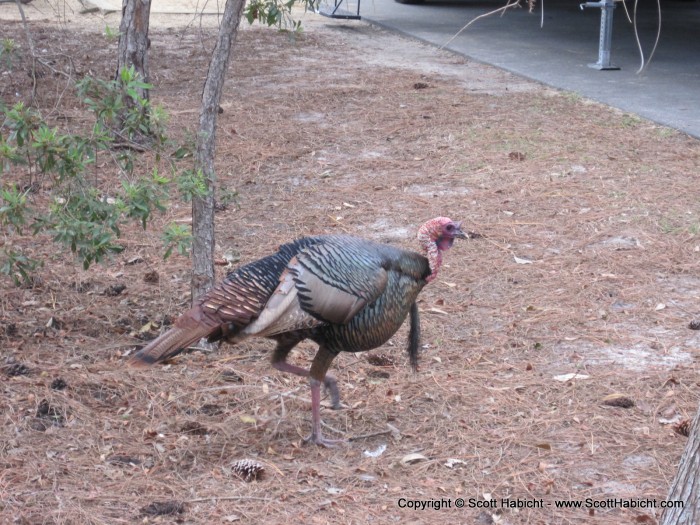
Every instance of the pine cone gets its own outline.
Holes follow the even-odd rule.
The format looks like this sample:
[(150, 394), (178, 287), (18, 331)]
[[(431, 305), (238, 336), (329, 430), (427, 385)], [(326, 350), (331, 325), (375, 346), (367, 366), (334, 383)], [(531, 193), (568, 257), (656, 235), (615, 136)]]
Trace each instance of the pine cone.
[(687, 437), (690, 435), (690, 429), (691, 423), (689, 419), (684, 419), (678, 423), (673, 426), (673, 430), (680, 435)]
[(264, 473), (264, 466), (256, 461), (249, 459), (242, 459), (232, 463), (231, 467), (233, 472), (247, 482), (261, 479)]

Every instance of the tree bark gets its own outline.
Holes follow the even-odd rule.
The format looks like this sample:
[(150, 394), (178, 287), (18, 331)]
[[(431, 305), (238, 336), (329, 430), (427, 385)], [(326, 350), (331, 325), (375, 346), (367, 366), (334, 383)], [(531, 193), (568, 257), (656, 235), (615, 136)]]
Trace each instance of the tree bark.
[[(115, 79), (119, 79), (120, 71), (133, 65), (135, 70), (144, 82), (149, 82), (148, 54), (149, 40), (148, 36), (151, 4), (151, 0), (123, 0), (122, 13), (122, 18), (119, 29), (120, 33), (118, 49), (118, 63)], [(149, 99), (149, 91), (138, 87), (137, 91), (143, 99)]]
[(224, 11), (215, 48), (210, 63), (203, 91), (196, 151), (195, 156), (195, 169), (201, 170), (206, 182), (208, 190), (206, 196), (193, 198), (192, 204), (193, 222), (192, 230), (193, 234), (192, 255), (193, 268), (191, 286), (192, 301), (207, 290), (214, 284), (214, 189), (215, 177), (214, 164), (217, 116), (232, 47), (235, 40), (245, 4), (245, 0), (227, 0)]
[(663, 514), (659, 525), (697, 525), (700, 521), (700, 410), (698, 410), (691, 427), (689, 438), (680, 462), (679, 468), (671, 487), (668, 502), (680, 501), (684, 504), (682, 508), (667, 508)]

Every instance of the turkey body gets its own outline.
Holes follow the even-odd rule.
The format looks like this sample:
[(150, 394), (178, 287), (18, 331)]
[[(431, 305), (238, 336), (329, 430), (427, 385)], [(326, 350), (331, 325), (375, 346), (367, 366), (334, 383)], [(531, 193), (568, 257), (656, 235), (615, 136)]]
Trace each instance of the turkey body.
[[(331, 286), (343, 286), (348, 293), (356, 293), (360, 290), (363, 306), (345, 322), (328, 322), (308, 331), (308, 337), (337, 355), (341, 351), (356, 352), (374, 349), (385, 343), (401, 326), (420, 292), (427, 282), (426, 278), (430, 273), (427, 259), (419, 254), (350, 237), (327, 238), (323, 249), (334, 248), (336, 257), (329, 259), (340, 267), (351, 268), (363, 268), (359, 275), (354, 275), (355, 283), (349, 287), (346, 280), (338, 280)], [(343, 263), (337, 263), (340, 256), (345, 259)], [(349, 278), (352, 271), (344, 276)]]
[[(131, 359), (131, 365), (151, 364), (170, 358), (203, 337), (235, 343), (250, 337), (266, 337), (278, 342), (272, 357), (272, 365), (279, 370), (311, 378), (313, 430), (310, 439), (317, 444), (328, 445), (332, 443), (321, 435), (320, 420), (320, 385), (324, 384), (336, 409), (340, 404), (336, 380), (326, 373), (334, 357), (341, 351), (354, 352), (369, 350), (382, 345), (398, 330), (410, 313), (411, 319), (408, 350), (413, 367), (417, 365), (419, 326), (416, 298), (436, 269), (427, 256), (352, 236), (330, 235), (303, 238), (283, 245), (273, 254), (241, 267), (227, 276), (221, 283), (194, 302), (193, 307), (178, 318), (171, 329), (148, 344)], [(286, 362), (289, 352), (303, 339), (311, 339), (320, 346), (309, 371)], [(455, 237), (463, 236), (457, 222)]]

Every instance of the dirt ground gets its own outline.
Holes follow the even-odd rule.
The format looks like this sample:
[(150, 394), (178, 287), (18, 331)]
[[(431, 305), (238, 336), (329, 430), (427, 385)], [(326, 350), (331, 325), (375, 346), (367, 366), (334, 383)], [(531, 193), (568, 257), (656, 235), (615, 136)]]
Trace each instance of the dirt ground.
[[(448, 215), (482, 236), (454, 245), (441, 276), (421, 294), (423, 346), (420, 371), (412, 374), (405, 353), (407, 331), (402, 329), (387, 346), (366, 354), (340, 356), (333, 365), (345, 407), (322, 411), (328, 437), (356, 438), (333, 450), (303, 444), (311, 423), (307, 382), (278, 373), (269, 367), (270, 342), (253, 341), (212, 352), (193, 351), (149, 371), (125, 369), (125, 358), (185, 309), (189, 298), (189, 260), (181, 256), (162, 261), (161, 227), (172, 220), (188, 221), (190, 209), (175, 204), (146, 231), (125, 231), (123, 254), (83, 272), (62, 248), (43, 238), (7, 239), (49, 259), (33, 288), (15, 288), (7, 278), (0, 285), (0, 523), (37, 524), (198, 523), (363, 523), (584, 524), (657, 523), (686, 438), (673, 429), (697, 410), (699, 334), (691, 323), (699, 318), (700, 207), (697, 196), (700, 144), (688, 136), (564, 92), (559, 92), (357, 22), (338, 22), (307, 14), (304, 33), (296, 38), (263, 27), (245, 28), (239, 38), (219, 118), (217, 169), (222, 186), (238, 193), (238, 205), (217, 213), (217, 257), (232, 254), (243, 263), (269, 253), (281, 242), (306, 234), (345, 232), (412, 248), (415, 229), (431, 216)], [(39, 3), (26, 6), (36, 47), (53, 66), (38, 78), (36, 104), (50, 122), (77, 129), (89, 121), (67, 84), (86, 73), (109, 77), (115, 68), (116, 42), (102, 35), (106, 25), (118, 27), (117, 14), (88, 15)], [(202, 85), (215, 34), (215, 17), (155, 15), (151, 32), (152, 98), (169, 112), (173, 137), (195, 128)], [(29, 61), (22, 55), (0, 77), (0, 95), (6, 103), (30, 97)], [(27, 52), (15, 5), (1, 4), (2, 38), (13, 38)], [(557, 501), (651, 501), (645, 508), (557, 508)], [(251, 459), (262, 467), (261, 478), (247, 482), (236, 475), (235, 461)], [(408, 509), (404, 501), (442, 501), (450, 508)], [(315, 347), (304, 343), (292, 357), (308, 367)], [(543, 503), (544, 508), (503, 508), (502, 500)], [(109, 182), (114, 167), (103, 161), (99, 175)], [(497, 508), (469, 508), (492, 499)]]

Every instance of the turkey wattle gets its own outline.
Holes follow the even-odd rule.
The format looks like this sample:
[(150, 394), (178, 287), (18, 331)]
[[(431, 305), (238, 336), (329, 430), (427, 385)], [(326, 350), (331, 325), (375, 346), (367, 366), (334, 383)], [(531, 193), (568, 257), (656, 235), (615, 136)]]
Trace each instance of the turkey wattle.
[[(333, 441), (322, 436), (320, 412), (321, 384), (325, 385), (335, 409), (339, 407), (339, 394), (335, 379), (326, 373), (334, 357), (342, 351), (357, 352), (373, 349), (385, 343), (398, 329), (410, 313), (409, 354), (413, 367), (417, 366), (419, 339), (419, 323), (416, 299), (422, 288), (436, 277), (442, 262), (442, 253), (451, 247), (455, 238), (466, 238), (459, 223), (445, 217), (439, 217), (422, 224), (417, 235), (423, 254), (350, 236), (335, 235), (306, 237), (281, 246), (276, 253), (248, 264), (229, 274), (224, 281), (196, 300), (194, 306), (178, 318), (172, 328), (155, 339), (131, 358), (129, 365), (142, 366), (166, 360), (204, 337), (235, 343), (250, 337), (266, 337), (278, 342), (271, 359), (274, 368), (310, 378), (312, 409), (312, 432), (308, 439), (319, 445), (330, 446)], [(305, 338), (315, 341), (319, 346), (309, 371), (286, 362), (289, 352)]]

